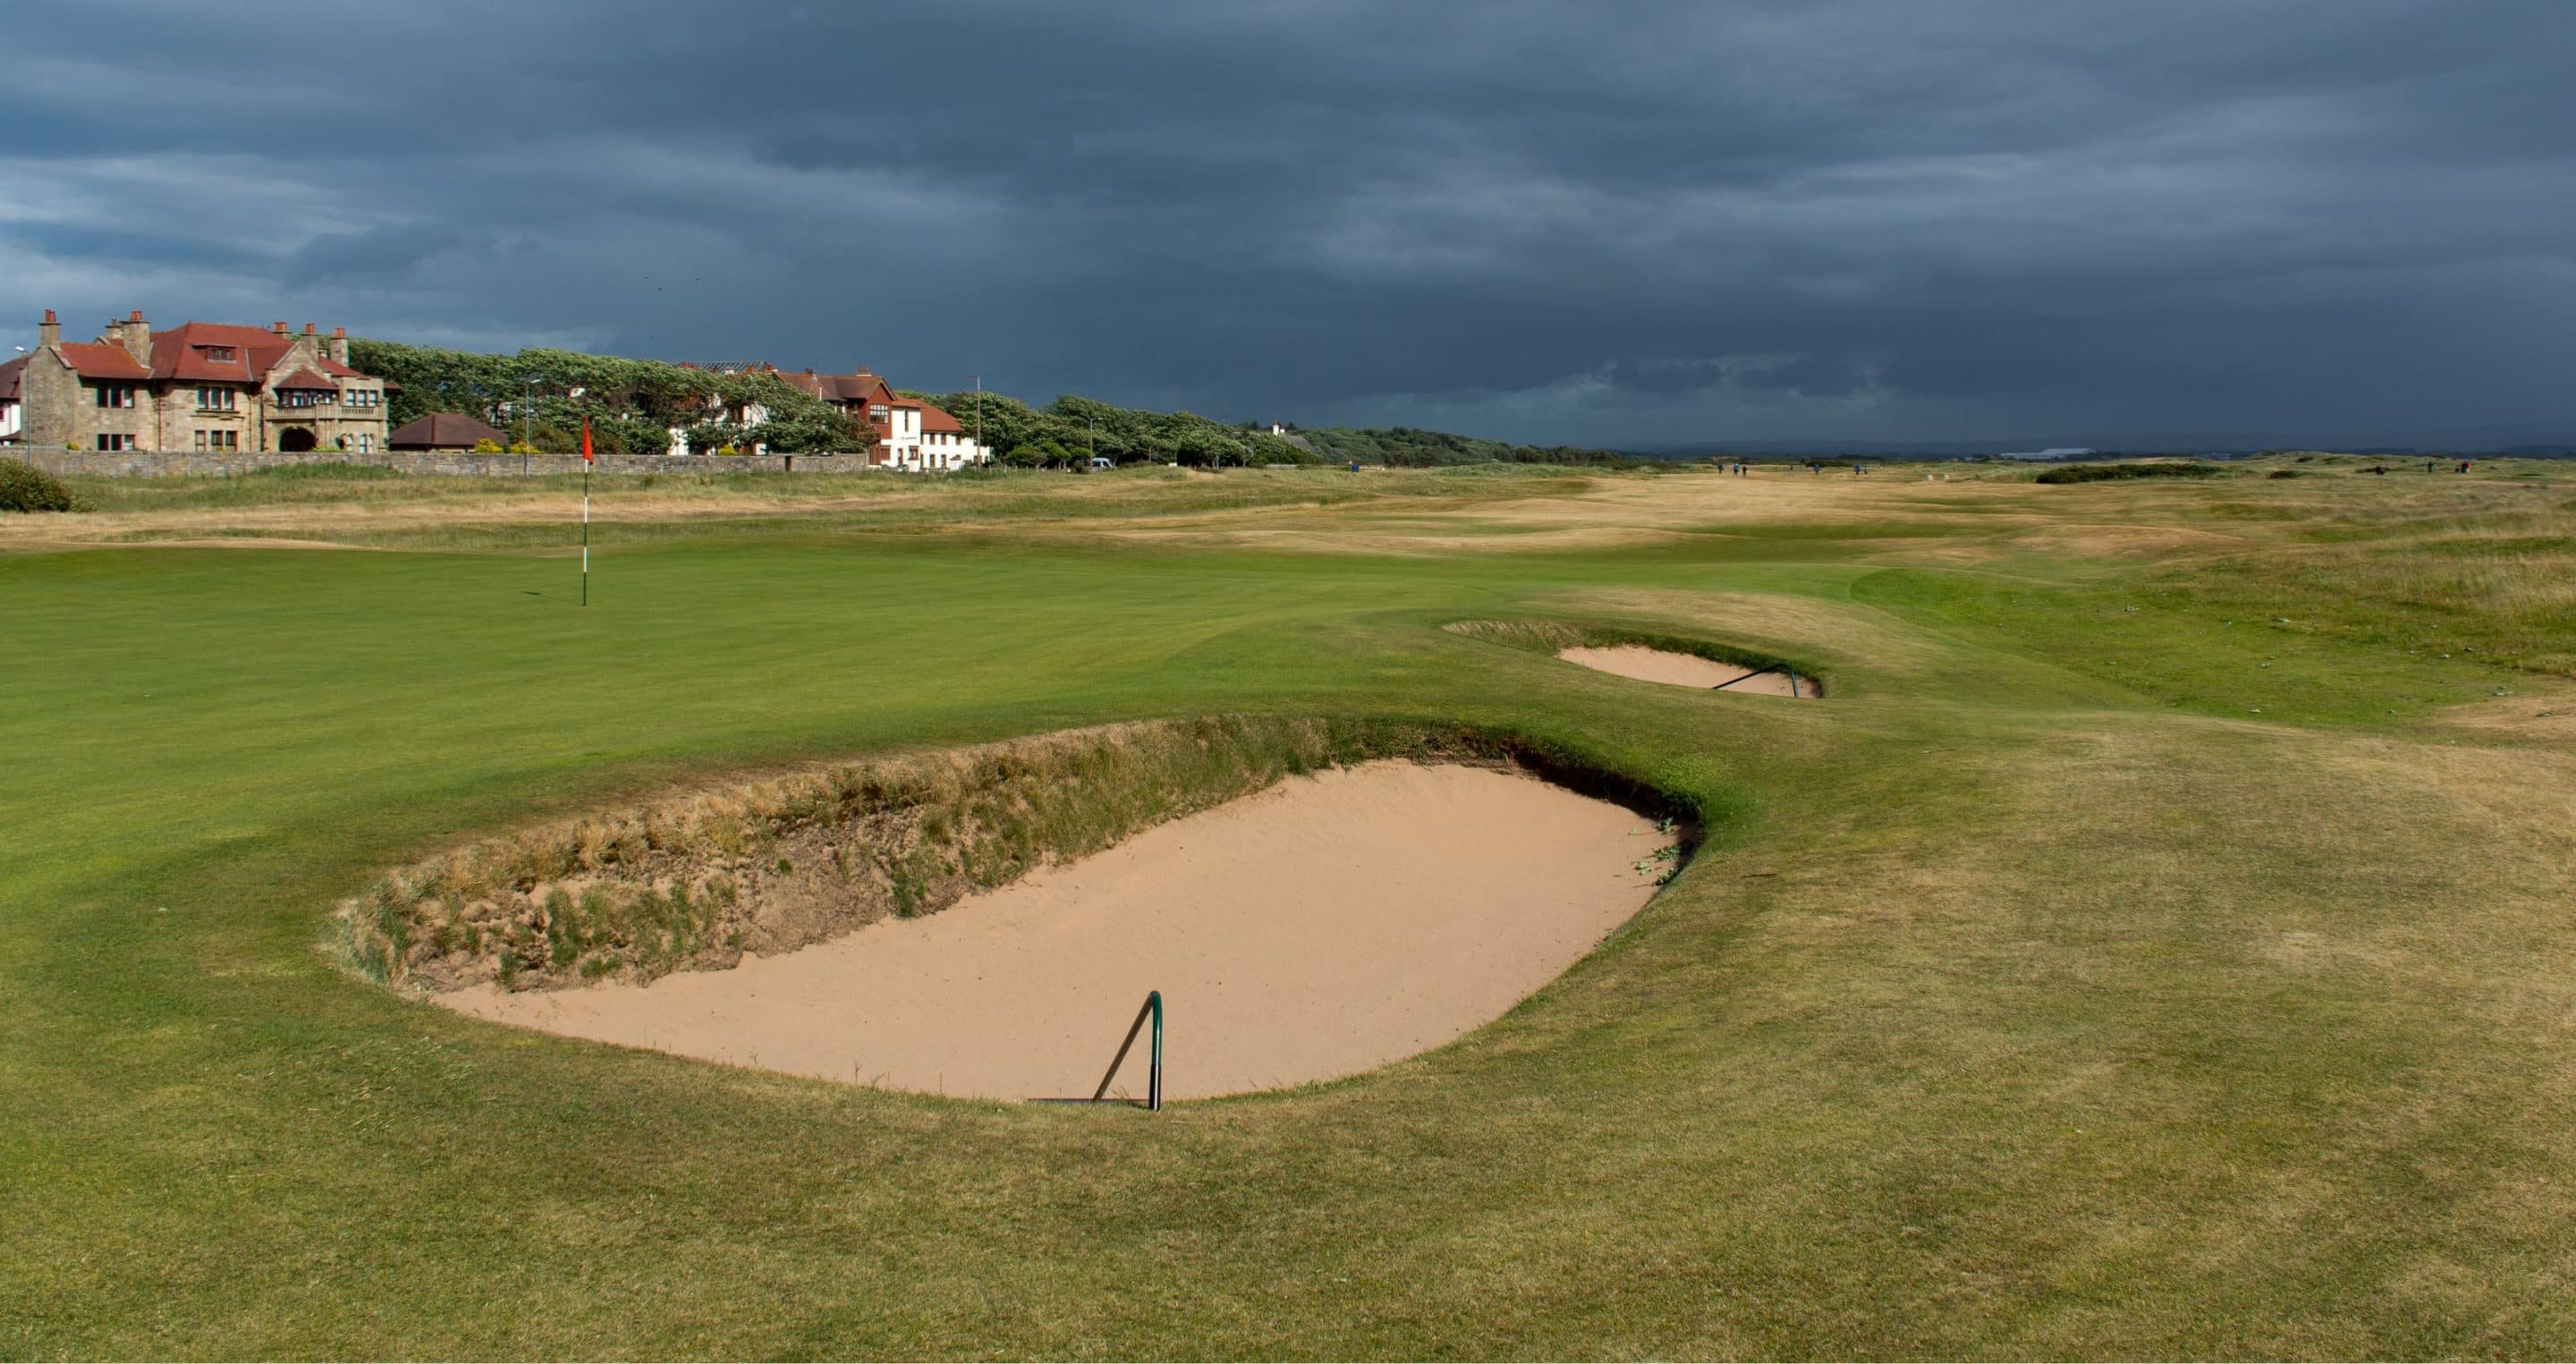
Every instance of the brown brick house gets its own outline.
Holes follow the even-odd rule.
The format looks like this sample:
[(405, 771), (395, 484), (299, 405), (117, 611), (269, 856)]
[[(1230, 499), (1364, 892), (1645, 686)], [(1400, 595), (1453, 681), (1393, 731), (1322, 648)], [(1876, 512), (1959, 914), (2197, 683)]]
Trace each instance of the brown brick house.
[(345, 329), (322, 338), (310, 323), (297, 335), (279, 321), (267, 329), (195, 322), (154, 333), (138, 311), (109, 324), (96, 342), (64, 342), (55, 312), (46, 311), (35, 350), (14, 363), (15, 378), (0, 377), (0, 391), (17, 388), (18, 439), (35, 448), (226, 453), (249, 451), (384, 451), (387, 383), (349, 367)]

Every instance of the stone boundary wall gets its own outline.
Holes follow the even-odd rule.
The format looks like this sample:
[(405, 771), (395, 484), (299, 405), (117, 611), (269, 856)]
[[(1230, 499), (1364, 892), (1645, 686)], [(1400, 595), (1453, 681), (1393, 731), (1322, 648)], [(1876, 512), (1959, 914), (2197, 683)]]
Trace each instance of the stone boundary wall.
[[(51, 451), (0, 444), (0, 458), (15, 458), (57, 475), (118, 477), (229, 476), (273, 468), (307, 465), (358, 465), (385, 468), (408, 474), (511, 477), (579, 474), (584, 463), (578, 454), (515, 454), (448, 452), (316, 452), (311, 454)], [(747, 472), (844, 473), (869, 471), (864, 455), (689, 456), (602, 454), (597, 457), (595, 471), (605, 474), (670, 474)]]

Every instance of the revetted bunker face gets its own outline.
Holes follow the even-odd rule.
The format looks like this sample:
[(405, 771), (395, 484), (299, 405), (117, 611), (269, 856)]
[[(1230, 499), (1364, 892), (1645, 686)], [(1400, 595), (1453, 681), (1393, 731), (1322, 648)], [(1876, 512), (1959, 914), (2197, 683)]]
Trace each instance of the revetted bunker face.
[(495, 841), (397, 873), (342, 912), (351, 963), (480, 1017), (728, 1062), (907, 1089), (1007, 1099), (1090, 1091), (1145, 990), (1161, 990), (1173, 1016), (1168, 1092), (1177, 1097), (1264, 1089), (1354, 1074), (1442, 1044), (1496, 1017), (1580, 958), (1643, 905), (1685, 855), (1675, 823), (1536, 778), (1533, 766), (1584, 779), (1505, 742), (1403, 726), (1264, 719), (1113, 727), (949, 753), (909, 755), (695, 793)]

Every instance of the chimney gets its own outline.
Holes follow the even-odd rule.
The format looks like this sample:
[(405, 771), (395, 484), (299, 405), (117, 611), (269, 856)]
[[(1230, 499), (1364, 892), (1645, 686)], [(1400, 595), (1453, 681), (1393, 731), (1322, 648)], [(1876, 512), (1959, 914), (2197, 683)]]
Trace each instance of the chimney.
[(39, 346), (57, 346), (60, 342), (61, 330), (57, 314), (54, 309), (46, 309), (39, 330)]
[(349, 343), (345, 327), (334, 327), (330, 344), (330, 356), (337, 363), (344, 365), (349, 364)]
[(273, 322), (272, 329), (273, 334), (283, 336), (288, 333), (288, 324), (283, 320)]
[(150, 329), (140, 310), (133, 310), (122, 326), (122, 333), (113, 338), (120, 341), (127, 352), (141, 367), (150, 368), (152, 360), (151, 352)]

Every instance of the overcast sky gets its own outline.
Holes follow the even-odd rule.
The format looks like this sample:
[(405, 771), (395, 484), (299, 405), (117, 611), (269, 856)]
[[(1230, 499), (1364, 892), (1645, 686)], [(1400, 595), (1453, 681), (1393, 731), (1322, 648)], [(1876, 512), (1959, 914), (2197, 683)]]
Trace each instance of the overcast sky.
[(1067, 391), (1226, 418), (1425, 425), (1519, 439), (1639, 446), (1710, 439), (2271, 436), (2399, 443), (2576, 436), (2576, 2), (1917, 0), (1717, 4), (845, 4), (235, 0), (225, 6), (91, 1), (8, 7), (0, 96), (0, 308), (13, 345), (49, 305), (80, 335), (137, 306), (152, 319), (343, 324), (361, 335), (497, 350), (538, 343), (660, 357), (875, 369), (912, 388), (987, 386), (1039, 400)]

